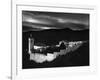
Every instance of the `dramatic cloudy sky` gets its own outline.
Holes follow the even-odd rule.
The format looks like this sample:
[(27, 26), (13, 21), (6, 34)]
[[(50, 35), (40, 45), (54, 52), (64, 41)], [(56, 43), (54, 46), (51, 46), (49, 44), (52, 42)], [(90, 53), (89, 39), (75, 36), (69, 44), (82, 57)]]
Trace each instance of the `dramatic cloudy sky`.
[(72, 13), (67, 13), (53, 12), (43, 12), (29, 11), (23, 11), (22, 14), (22, 24), (24, 28), (22, 29), (27, 30), (36, 30), (49, 29), (53, 29), (57, 28), (55, 29), (64, 28), (69, 28), (73, 30), (78, 30), (89, 29), (89, 14)]

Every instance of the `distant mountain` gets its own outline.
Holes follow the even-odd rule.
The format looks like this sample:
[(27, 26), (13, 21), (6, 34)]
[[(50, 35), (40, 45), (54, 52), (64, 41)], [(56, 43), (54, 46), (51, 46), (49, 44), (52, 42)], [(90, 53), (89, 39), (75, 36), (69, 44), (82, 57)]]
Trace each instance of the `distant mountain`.
[(51, 29), (61, 29), (68, 28), (75, 31), (79, 30), (77, 31), (82, 30), (89, 29), (89, 25), (87, 25), (76, 23), (69, 22), (67, 23), (57, 23), (50, 25), (51, 24), (47, 25), (49, 24), (44, 24), (30, 23), (24, 23), (23, 21), (23, 32), (32, 31), (37, 31)]
[(81, 24), (83, 23), (79, 23), (67, 22), (69, 23), (57, 24), (57, 25), (61, 26), (63, 28), (68, 28), (72, 30), (82, 30), (89, 29), (89, 25)]

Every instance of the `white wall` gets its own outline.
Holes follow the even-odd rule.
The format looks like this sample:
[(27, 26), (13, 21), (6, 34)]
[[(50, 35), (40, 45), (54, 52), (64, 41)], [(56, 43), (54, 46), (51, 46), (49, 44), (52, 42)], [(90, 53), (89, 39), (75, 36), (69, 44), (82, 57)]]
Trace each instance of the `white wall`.
[[(11, 11), (10, 13), (11, 5), (11, 1), (9, 0), (1, 0), (0, 5), (0, 80), (8, 80), (8, 76), (10, 75), (10, 61), (11, 55), (10, 57), (11, 49)], [(87, 5), (93, 5), (97, 6), (98, 12), (98, 18), (97, 16), (98, 24), (97, 22), (98, 26), (99, 27), (95, 26), (97, 27), (98, 35), (98, 49), (100, 46), (99, 47), (100, 41), (99, 43), (100, 39), (100, 36), (99, 38), (100, 30), (99, 32), (100, 21), (99, 23), (100, 19), (100, 0), (30, 0), (33, 1), (40, 2), (55, 3), (70, 4)], [(81, 76), (72, 76), (74, 77), (68, 76), (70, 77), (66, 76), (68, 77), (51, 78), (45, 79), (46, 80), (56, 80), (54, 79), (59, 80), (98, 80), (100, 79), (99, 75), (100, 77), (100, 69), (98, 68), (98, 72), (97, 74), (84, 76), (85, 75)], [(100, 66), (100, 61), (99, 63), (100, 59), (100, 54), (98, 54), (98, 66), (99, 68)], [(21, 0), (24, 1), (30, 1), (28, 0)]]

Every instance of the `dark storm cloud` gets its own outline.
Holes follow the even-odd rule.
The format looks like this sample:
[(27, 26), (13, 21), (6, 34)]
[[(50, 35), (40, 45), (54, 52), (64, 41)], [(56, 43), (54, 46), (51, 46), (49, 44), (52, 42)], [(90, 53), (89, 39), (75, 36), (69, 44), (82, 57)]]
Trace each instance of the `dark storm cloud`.
[(22, 25), (25, 27), (23, 28), (28, 27), (28, 29), (38, 30), (47, 29), (52, 29), (57, 28), (55, 29), (64, 28), (69, 28), (73, 30), (79, 30), (88, 29), (89, 27), (89, 14), (80, 14), (76, 13), (78, 14), (74, 13), (61, 13), (47, 12), (41, 12), (27, 11), (23, 11), (22, 14), (22, 23), (23, 21)]

